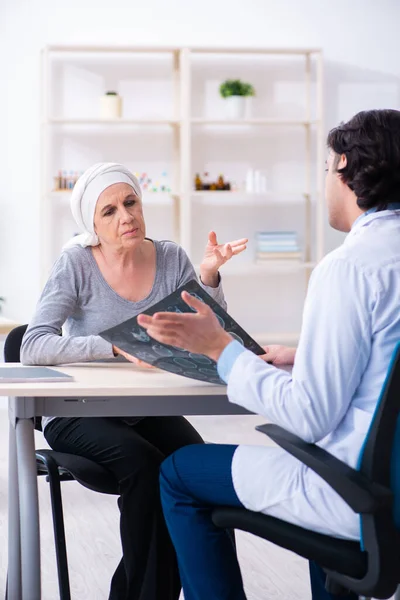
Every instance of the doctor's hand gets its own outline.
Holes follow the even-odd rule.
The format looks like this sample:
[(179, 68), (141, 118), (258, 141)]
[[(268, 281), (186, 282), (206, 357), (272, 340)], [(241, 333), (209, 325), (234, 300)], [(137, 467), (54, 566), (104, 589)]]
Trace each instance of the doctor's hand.
[(140, 367), (150, 369), (155, 368), (151, 365), (145, 362), (140, 360), (119, 348), (115, 346), (112, 347), (114, 355), (121, 355), (127, 360)]
[(209, 306), (186, 292), (182, 292), (182, 298), (186, 304), (198, 312), (192, 313), (180, 313), (164, 312), (156, 313), (152, 316), (142, 314), (138, 316), (138, 323), (147, 330), (148, 335), (160, 342), (187, 350), (193, 353), (206, 355), (213, 360), (217, 361), (225, 347), (232, 341), (232, 337), (222, 328), (217, 318)]
[(263, 347), (266, 353), (260, 356), (264, 361), (269, 362), (276, 366), (289, 365), (293, 365), (297, 348), (293, 347), (289, 347), (281, 345), (271, 345)]
[(238, 239), (224, 244), (218, 244), (216, 233), (212, 230), (208, 236), (208, 240), (203, 259), (200, 266), (200, 273), (202, 284), (212, 287), (217, 287), (219, 282), (218, 275), (219, 268), (234, 256), (241, 253), (246, 249), (248, 240), (247, 238)]

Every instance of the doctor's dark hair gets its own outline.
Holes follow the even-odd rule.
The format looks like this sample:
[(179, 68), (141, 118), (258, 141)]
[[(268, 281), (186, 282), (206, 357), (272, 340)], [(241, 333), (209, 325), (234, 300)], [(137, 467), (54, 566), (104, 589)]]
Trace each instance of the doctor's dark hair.
[(379, 210), (384, 210), (390, 202), (400, 202), (400, 111), (386, 109), (384, 110), (373, 110), (360, 112), (347, 122), (331, 130), (326, 141), (328, 146), (336, 155), (336, 167), (342, 154), (346, 156), (347, 166), (337, 170), (342, 180), (356, 194), (358, 206), (365, 211), (375, 207)]

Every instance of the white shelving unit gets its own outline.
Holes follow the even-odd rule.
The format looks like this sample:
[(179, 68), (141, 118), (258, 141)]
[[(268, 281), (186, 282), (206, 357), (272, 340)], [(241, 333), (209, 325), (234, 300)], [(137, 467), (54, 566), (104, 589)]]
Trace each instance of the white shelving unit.
[[(294, 273), (303, 283), (296, 299), (302, 304), (305, 286), (312, 269), (324, 255), (324, 213), (322, 197), (324, 150), (322, 81), (323, 65), (321, 50), (316, 49), (164, 48), (51, 46), (42, 51), (42, 165), (41, 204), (42, 278), (44, 282), (65, 241), (75, 232), (68, 210), (69, 191), (53, 191), (53, 178), (60, 168), (83, 170), (98, 160), (133, 161), (161, 164), (159, 155), (164, 147), (168, 155), (171, 192), (145, 192), (144, 203), (147, 220), (153, 223), (148, 235), (154, 228), (164, 237), (173, 238), (183, 246), (196, 266), (200, 260), (201, 238), (205, 244), (206, 229), (223, 230), (224, 240), (246, 236), (251, 240), (248, 253), (225, 266), (224, 273), (230, 285), (240, 293), (244, 278), (272, 278), (287, 276), (290, 281)], [(256, 144), (269, 167), (274, 185), (264, 193), (249, 193), (241, 189), (233, 191), (194, 191), (194, 173), (205, 171), (209, 153), (213, 167), (229, 168), (229, 152), (234, 152), (232, 172), (243, 171), (249, 153), (254, 157)], [(260, 265), (253, 261), (251, 245), (256, 228), (287, 229), (292, 214), (293, 227), (299, 226), (303, 252), (303, 261), (272, 260)], [(234, 78), (236, 72), (241, 79), (248, 77), (261, 92), (255, 114), (240, 120), (224, 119), (223, 102), (218, 96), (216, 87), (223, 78)], [(97, 116), (96, 98), (107, 89), (114, 89), (116, 82), (125, 87), (122, 96), (128, 107), (122, 119), (104, 120)], [(279, 152), (297, 146), (301, 173), (297, 170), (296, 177), (274, 174), (274, 147)], [(293, 341), (298, 333), (270, 331), (267, 325), (258, 339)], [(162, 97), (163, 110), (158, 110), (153, 101)], [(161, 78), (166, 93), (157, 92)], [(134, 98), (138, 90), (142, 101), (140, 106)], [(295, 160), (292, 155), (287, 163), (289, 171)], [(281, 80), (274, 88), (273, 81), (283, 73)], [(157, 65), (152, 76), (149, 64)], [(295, 81), (291, 92), (289, 76)], [(275, 93), (281, 101), (270, 100)], [(140, 151), (139, 144), (143, 144), (143, 160)], [(218, 148), (224, 148), (216, 159)], [(284, 189), (289, 182), (294, 188)]]

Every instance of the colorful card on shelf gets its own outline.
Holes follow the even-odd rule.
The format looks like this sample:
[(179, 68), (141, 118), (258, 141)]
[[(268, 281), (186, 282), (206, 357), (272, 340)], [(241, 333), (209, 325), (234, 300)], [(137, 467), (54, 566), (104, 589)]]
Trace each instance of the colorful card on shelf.
[[(219, 377), (216, 362), (206, 356), (188, 352), (182, 349), (159, 343), (148, 335), (146, 330), (138, 324), (136, 316), (122, 323), (100, 333), (100, 336), (121, 349), (141, 360), (158, 368), (187, 377), (215, 384), (225, 384)], [(245, 347), (258, 355), (265, 354), (264, 349), (245, 332), (236, 322), (199, 284), (196, 280), (192, 280), (147, 310), (142, 313), (152, 315), (158, 312), (166, 312), (189, 313), (194, 311), (181, 299), (181, 291), (186, 291), (195, 297), (209, 305), (217, 317), (222, 327)]]

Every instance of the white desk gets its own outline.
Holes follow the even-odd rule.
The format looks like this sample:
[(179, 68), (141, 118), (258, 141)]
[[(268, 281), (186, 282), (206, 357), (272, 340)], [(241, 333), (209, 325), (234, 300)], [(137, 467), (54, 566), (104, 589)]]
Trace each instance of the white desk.
[(156, 370), (141, 369), (129, 364), (88, 363), (56, 368), (74, 377), (74, 383), (0, 383), (0, 396), (8, 396), (10, 425), (9, 446), (9, 549), (8, 600), (39, 600), (41, 596), (40, 561), (39, 511), (33, 424), (32, 416), (140, 416), (249, 414), (247, 410), (227, 401), (225, 386), (216, 386)]

